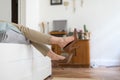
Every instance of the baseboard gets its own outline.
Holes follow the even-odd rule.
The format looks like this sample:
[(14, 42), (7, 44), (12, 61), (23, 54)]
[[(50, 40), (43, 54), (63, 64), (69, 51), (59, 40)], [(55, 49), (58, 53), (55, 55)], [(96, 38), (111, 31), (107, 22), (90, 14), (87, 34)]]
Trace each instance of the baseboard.
[(91, 67), (98, 67), (107, 66), (105, 67), (114, 66), (120, 66), (120, 59), (119, 61), (117, 60), (111, 60), (103, 59), (101, 60), (97, 59), (95, 60), (91, 60)]

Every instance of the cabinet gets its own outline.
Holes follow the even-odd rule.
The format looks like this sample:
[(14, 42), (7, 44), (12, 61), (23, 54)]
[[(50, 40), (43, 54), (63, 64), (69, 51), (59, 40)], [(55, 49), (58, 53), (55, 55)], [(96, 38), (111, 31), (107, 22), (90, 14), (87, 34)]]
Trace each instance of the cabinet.
[(80, 47), (75, 50), (74, 55), (71, 61), (72, 64), (78, 65), (82, 67), (90, 67), (90, 53), (89, 40), (80, 40), (74, 45), (80, 45)]
[[(74, 46), (80, 45), (78, 46), (81, 46), (74, 51), (74, 56), (72, 58), (71, 62), (68, 64), (67, 65), (71, 66), (75, 66), (86, 67), (90, 67), (90, 53), (89, 40), (79, 40)], [(63, 52), (59, 46), (57, 45), (52, 45), (52, 50), (56, 53), (60, 55), (61, 55), (62, 51)], [(69, 54), (69, 53), (68, 52), (68, 54)], [(64, 65), (65, 65), (65, 64), (64, 63)]]

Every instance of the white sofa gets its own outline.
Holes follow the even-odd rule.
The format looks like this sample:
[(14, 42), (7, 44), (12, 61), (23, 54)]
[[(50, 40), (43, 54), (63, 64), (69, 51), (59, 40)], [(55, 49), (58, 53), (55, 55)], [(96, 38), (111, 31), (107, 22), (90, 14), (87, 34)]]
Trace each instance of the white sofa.
[(25, 44), (21, 44), (5, 43), (0, 43), (0, 80), (43, 80), (47, 77), (51, 75), (51, 62), (50, 58), (46, 57), (45, 57), (34, 48), (30, 45)]

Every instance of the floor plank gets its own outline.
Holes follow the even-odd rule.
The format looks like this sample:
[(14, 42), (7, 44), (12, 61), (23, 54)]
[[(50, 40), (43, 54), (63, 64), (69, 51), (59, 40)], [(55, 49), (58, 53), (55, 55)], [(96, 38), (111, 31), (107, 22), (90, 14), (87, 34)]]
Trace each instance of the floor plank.
[(68, 77), (71, 78), (69, 77), (74, 78), (89, 78), (103, 80), (120, 80), (120, 67), (108, 67), (110, 68), (106, 67), (101, 67), (99, 68), (63, 68), (65, 69), (59, 68), (53, 68), (53, 77)]

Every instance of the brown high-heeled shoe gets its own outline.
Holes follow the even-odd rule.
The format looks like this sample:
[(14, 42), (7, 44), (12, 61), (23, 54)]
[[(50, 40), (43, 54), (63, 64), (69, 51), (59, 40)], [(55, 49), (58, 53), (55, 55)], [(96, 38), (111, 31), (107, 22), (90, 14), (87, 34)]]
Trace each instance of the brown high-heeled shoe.
[(75, 49), (79, 47), (80, 46), (74, 46), (74, 43), (75, 45), (78, 40), (77, 35), (77, 31), (75, 27), (74, 31), (74, 35), (73, 33), (74, 37), (74, 40), (73, 41), (69, 43), (64, 47), (63, 48), (64, 51), (69, 53)]

